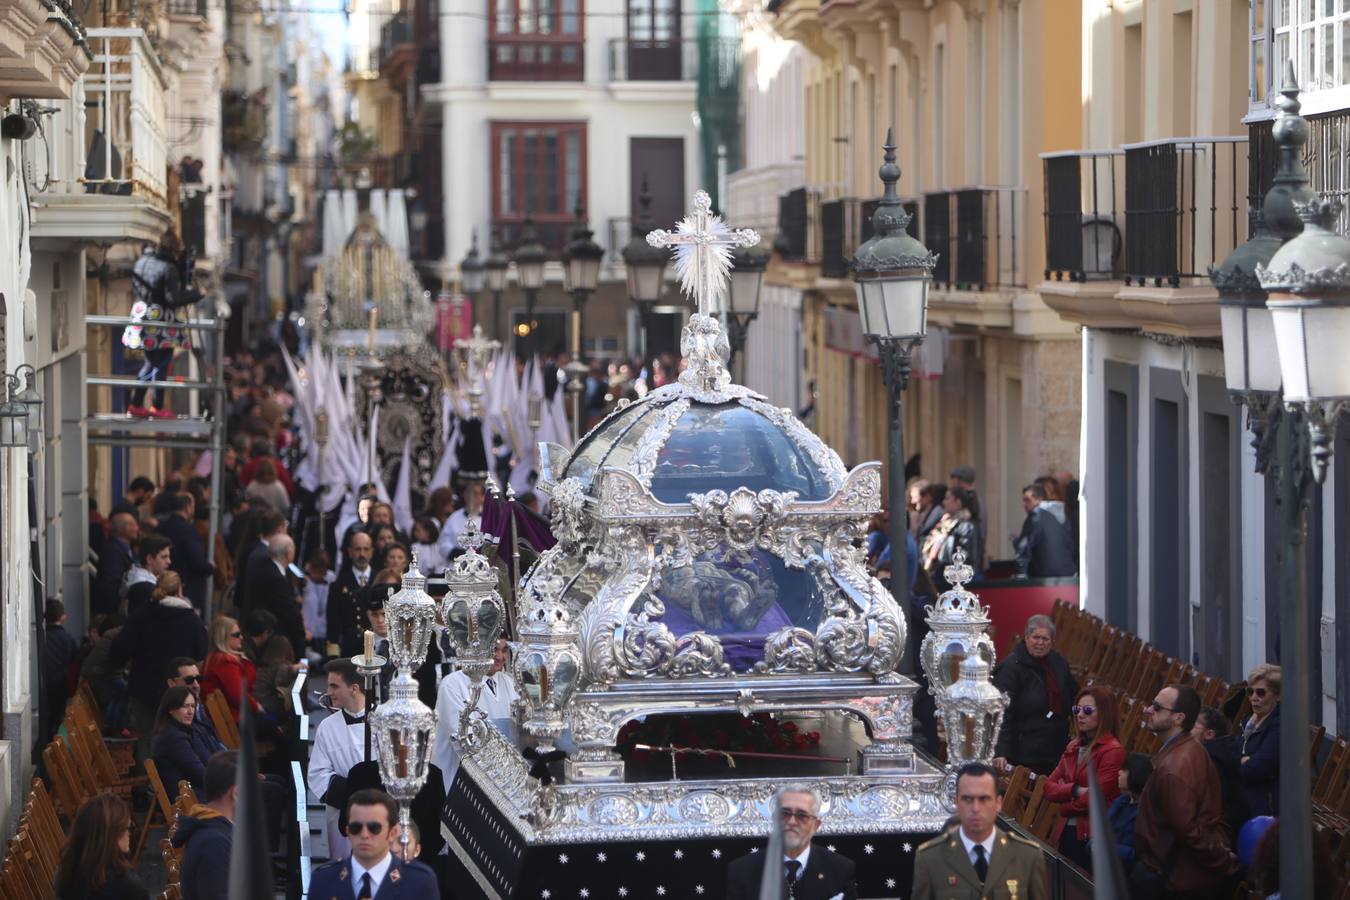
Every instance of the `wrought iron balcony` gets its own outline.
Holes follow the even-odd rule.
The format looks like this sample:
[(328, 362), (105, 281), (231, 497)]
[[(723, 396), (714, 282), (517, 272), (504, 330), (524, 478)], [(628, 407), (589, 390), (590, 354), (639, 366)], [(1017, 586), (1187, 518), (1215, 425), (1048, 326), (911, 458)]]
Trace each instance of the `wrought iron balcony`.
[(641, 41), (615, 37), (608, 42), (609, 82), (648, 81), (693, 81), (697, 79), (699, 68), (699, 47), (697, 42), (676, 40), (667, 41)]
[(413, 39), (412, 29), (406, 13), (400, 11), (381, 26), (379, 46), (377, 52), (377, 70), (383, 71), (395, 55), (404, 48), (411, 50)]
[(1124, 187), (1123, 152), (1116, 150), (1101, 151), (1077, 151), (1042, 154), (1045, 194), (1046, 278), (1081, 282), (1092, 279), (1114, 279), (1120, 277), (1123, 246), (1121, 209)]
[(545, 38), (534, 35), (496, 35), (489, 39), (489, 68), (488, 77), (490, 81), (581, 81), (584, 77), (584, 41), (578, 38)]
[(169, 16), (195, 17), (204, 19), (207, 15), (207, 0), (166, 0), (165, 9)]
[[(570, 232), (575, 225), (575, 217), (570, 215), (561, 217), (556, 221), (541, 221), (537, 213), (533, 220), (534, 229), (539, 242), (554, 255), (559, 253), (568, 241)], [(523, 220), (511, 219), (492, 219), (491, 226), (499, 236), (503, 247), (507, 248), (507, 254), (521, 243), (524, 226)]]
[(1025, 189), (1018, 187), (974, 187), (924, 194), (923, 243), (939, 256), (933, 275), (934, 283), (957, 289), (983, 290), (993, 287), (1020, 287), (1025, 285), (1025, 271), (1021, 261), (1025, 240), (1021, 232), (1021, 219), (1026, 205)]
[(183, 246), (193, 249), (199, 257), (205, 254), (206, 246), (206, 223), (209, 198), (208, 192), (204, 190), (185, 191), (180, 203), (182, 235)]
[(1247, 137), (1174, 138), (1125, 146), (1125, 282), (1142, 286), (1180, 286), (1184, 279), (1201, 279), (1210, 264), (1224, 259), (1237, 244), (1246, 239)]
[(440, 47), (436, 45), (425, 45), (418, 48), (416, 71), (416, 82), (419, 86), (432, 83), (439, 83), (441, 79), (441, 60)]
[(773, 248), (784, 261), (801, 261), (806, 259), (807, 251), (808, 211), (808, 191), (804, 186), (788, 192), (779, 198), (779, 210), (778, 233)]
[(846, 278), (849, 274), (848, 261), (859, 244), (866, 239), (861, 236), (862, 217), (861, 213), (862, 203), (856, 197), (821, 202), (819, 215), (821, 242), (821, 276), (828, 278)]

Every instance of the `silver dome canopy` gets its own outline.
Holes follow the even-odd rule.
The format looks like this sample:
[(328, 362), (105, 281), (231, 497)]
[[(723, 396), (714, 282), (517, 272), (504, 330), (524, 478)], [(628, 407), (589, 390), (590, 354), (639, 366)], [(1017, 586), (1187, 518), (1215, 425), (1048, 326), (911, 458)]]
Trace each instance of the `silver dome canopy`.
[(836, 709), (866, 719), (873, 742), (861, 752), (863, 771), (913, 772), (914, 758), (909, 742), (914, 683), (894, 672), (906, 645), (906, 620), (888, 591), (867, 572), (860, 543), (868, 520), (880, 507), (880, 463), (871, 462), (847, 471), (839, 457), (791, 413), (732, 381), (726, 367), (729, 346), (718, 319), (699, 312), (685, 325), (680, 346), (687, 363), (678, 380), (612, 412), (570, 452), (556, 445), (543, 446), (539, 488), (551, 496), (553, 530), (560, 543), (542, 555), (523, 582), (520, 617), (537, 608), (564, 609), (577, 628), (575, 640), (581, 664), (567, 707), (578, 751), (568, 763), (570, 778), (608, 781), (623, 777), (623, 763), (612, 750), (623, 723), (651, 713)]

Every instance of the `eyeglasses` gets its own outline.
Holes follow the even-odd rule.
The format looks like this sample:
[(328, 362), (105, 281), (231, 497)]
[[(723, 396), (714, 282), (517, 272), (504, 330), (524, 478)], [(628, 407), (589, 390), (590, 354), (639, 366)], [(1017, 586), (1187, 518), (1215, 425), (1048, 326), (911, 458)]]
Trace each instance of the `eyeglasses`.
[(186, 685), (190, 685), (198, 683), (201, 679), (201, 676), (195, 675), (190, 675), (188, 676), (181, 676), (180, 680)]
[(780, 808), (780, 814), (784, 820), (794, 819), (805, 822), (816, 818), (815, 815), (804, 810), (785, 808)]
[(1149, 705), (1149, 709), (1155, 712), (1165, 711), (1172, 713), (1179, 712), (1174, 708), (1165, 707), (1155, 701)]
[(384, 823), (378, 822), (371, 822), (349, 821), (347, 827), (347, 833), (353, 836), (361, 834), (363, 830), (367, 831), (370, 835), (375, 836), (380, 835), (384, 828)]
[(1249, 697), (1265, 698), (1269, 693), (1268, 689), (1264, 687), (1257, 688), (1247, 687), (1246, 692)]
[(1086, 705), (1084, 706), (1076, 706), (1072, 707), (1072, 712), (1075, 716), (1080, 715), (1086, 715), (1090, 716), (1095, 714), (1097, 710), (1096, 706)]

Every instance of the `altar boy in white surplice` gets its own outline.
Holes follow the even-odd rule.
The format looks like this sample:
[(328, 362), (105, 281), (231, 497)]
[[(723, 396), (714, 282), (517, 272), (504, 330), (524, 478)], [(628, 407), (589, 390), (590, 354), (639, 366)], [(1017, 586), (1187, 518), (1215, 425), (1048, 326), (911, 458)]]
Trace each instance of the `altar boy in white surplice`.
[[(461, 714), (468, 702), (472, 687), (471, 679), (462, 671), (457, 671), (441, 680), (436, 704), (437, 724), (431, 762), (442, 770), (447, 796), (450, 790), (459, 764), (460, 752), (457, 740)], [(477, 706), (491, 722), (510, 719), (512, 715), (512, 707), (518, 698), (513, 678), (504, 669), (509, 658), (509, 647), (506, 639), (499, 639), (495, 645), (492, 665), (484, 681)]]
[(347, 778), (352, 767), (365, 760), (366, 720), (366, 702), (361, 677), (350, 660), (338, 658), (327, 663), (327, 694), (336, 711), (323, 720), (316, 729), (310, 756), (307, 783), (310, 791), (326, 805), (327, 836), (330, 859), (342, 859), (351, 853), (350, 845), (339, 824), (342, 810), (347, 800)]

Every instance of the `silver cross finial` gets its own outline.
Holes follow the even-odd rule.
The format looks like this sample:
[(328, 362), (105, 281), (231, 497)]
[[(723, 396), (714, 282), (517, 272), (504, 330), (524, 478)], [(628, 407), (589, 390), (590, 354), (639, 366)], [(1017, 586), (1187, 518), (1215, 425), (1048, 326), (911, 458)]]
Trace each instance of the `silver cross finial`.
[(731, 229), (712, 209), (711, 198), (700, 189), (693, 197), (693, 211), (678, 223), (674, 233), (659, 228), (646, 235), (649, 246), (674, 248), (676, 273), (680, 276), (682, 290), (696, 301), (698, 314), (710, 314), (714, 298), (722, 295), (731, 266), (731, 253), (734, 248), (755, 246), (760, 240), (759, 235), (752, 229)]

